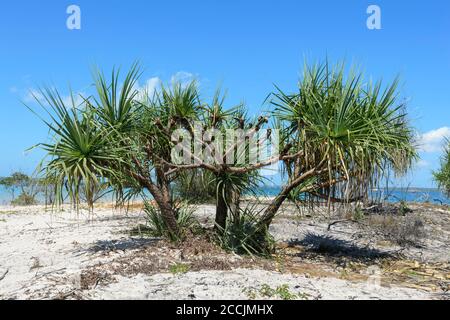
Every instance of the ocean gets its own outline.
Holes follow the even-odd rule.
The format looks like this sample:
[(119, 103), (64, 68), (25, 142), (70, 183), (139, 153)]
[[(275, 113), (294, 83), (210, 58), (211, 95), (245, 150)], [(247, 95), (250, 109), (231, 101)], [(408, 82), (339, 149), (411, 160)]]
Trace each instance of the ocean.
[[(426, 202), (440, 204), (450, 204), (450, 199), (438, 189), (430, 188), (392, 188), (390, 189), (382, 189), (372, 190), (372, 197), (379, 199), (383, 199), (388, 202), (392, 202), (392, 203), (404, 201), (409, 202), (413, 202), (424, 203)], [(277, 186), (264, 186), (258, 194), (270, 196), (276, 196), (279, 192), (281, 188)]]
[[(373, 190), (372, 193), (373, 197), (383, 199), (389, 202), (401, 202), (399, 201), (426, 203), (424, 202), (439, 204), (450, 204), (450, 198), (449, 198), (437, 189), (427, 188), (393, 188), (388, 190), (384, 189)], [(278, 186), (261, 186), (257, 193), (258, 195), (265, 196), (276, 196), (282, 188)], [(10, 203), (12, 196), (10, 192), (1, 187), (0, 188), (0, 205), (6, 205)], [(107, 198), (102, 201), (109, 201), (112, 195), (108, 195)], [(16, 196), (20, 193), (16, 190)], [(38, 201), (41, 199), (38, 196)]]

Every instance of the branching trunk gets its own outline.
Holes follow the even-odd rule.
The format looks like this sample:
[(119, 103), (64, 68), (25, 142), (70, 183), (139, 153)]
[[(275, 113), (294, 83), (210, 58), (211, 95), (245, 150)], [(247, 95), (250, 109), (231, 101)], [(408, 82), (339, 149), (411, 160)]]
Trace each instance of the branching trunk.
[(143, 176), (130, 171), (130, 174), (135, 178), (136, 178), (141, 185), (148, 190), (153, 197), (159, 208), (163, 219), (171, 234), (175, 235), (179, 235), (180, 232), (176, 218), (176, 213), (173, 207), (170, 195), (170, 190), (168, 181), (166, 179), (160, 180), (161, 176), (157, 173), (159, 181), (158, 182), (159, 186), (153, 183), (150, 178), (146, 178)]
[(295, 187), (296, 186), (290, 185), (286, 187), (285, 187), (266, 209), (260, 222), (261, 225), (265, 225), (268, 228), (279, 209), (283, 203), (288, 197), (290, 193)]
[(158, 179), (158, 183), (159, 189), (161, 193), (161, 199), (159, 203), (157, 202), (160, 208), (162, 216), (171, 233), (178, 235), (179, 233), (179, 229), (176, 217), (176, 213), (173, 206), (170, 188), (170, 183), (165, 176), (164, 172), (157, 168), (156, 172)]
[(216, 230), (221, 231), (225, 229), (228, 212), (228, 208), (226, 202), (223, 198), (223, 196), (219, 196), (217, 200), (216, 212), (216, 216), (215, 220), (216, 226), (215, 225)]
[(228, 213), (228, 205), (226, 199), (226, 195), (224, 191), (224, 187), (222, 185), (218, 187), (217, 201), (216, 208), (215, 227), (216, 231), (220, 232), (224, 230), (226, 226), (227, 217)]
[[(325, 170), (318, 171), (316, 168), (313, 168), (303, 174), (290, 182), (288, 185), (283, 188), (279, 194), (266, 209), (263, 214), (260, 224), (268, 228), (272, 222), (273, 219), (283, 203), (288, 197), (291, 192), (305, 181), (315, 175), (323, 174)], [(301, 191), (304, 192), (311, 192), (327, 186), (329, 186), (339, 182), (341, 180), (332, 180), (318, 185), (314, 185)]]
[(152, 195), (160, 210), (161, 215), (171, 234), (175, 235), (179, 235), (179, 229), (176, 218), (175, 212), (172, 205), (171, 201), (161, 191), (156, 188), (156, 186), (152, 186), (151, 189), (147, 188)]

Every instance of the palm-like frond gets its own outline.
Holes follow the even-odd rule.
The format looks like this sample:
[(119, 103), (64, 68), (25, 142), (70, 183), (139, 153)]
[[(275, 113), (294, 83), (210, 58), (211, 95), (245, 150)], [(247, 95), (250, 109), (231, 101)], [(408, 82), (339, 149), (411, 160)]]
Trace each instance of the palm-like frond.
[(45, 174), (56, 181), (55, 188), (57, 204), (62, 203), (66, 195), (75, 203), (79, 203), (82, 193), (88, 198), (88, 203), (92, 204), (94, 193), (100, 189), (100, 185), (109, 177), (117, 174), (113, 170), (111, 164), (120, 165), (120, 160), (117, 156), (119, 149), (110, 145), (110, 137), (113, 131), (102, 127), (97, 123), (96, 115), (89, 103), (85, 103), (83, 109), (67, 106), (64, 100), (56, 89), (47, 88), (40, 91), (44, 101), (37, 100), (49, 116), (50, 120), (43, 120), (51, 131), (51, 142), (39, 144), (47, 152), (48, 162), (44, 163)]
[(413, 145), (413, 133), (408, 124), (403, 104), (398, 101), (396, 94), (398, 83), (397, 79), (382, 92), (381, 81), (373, 85), (364, 83), (362, 73), (352, 70), (347, 76), (343, 65), (332, 68), (325, 64), (306, 68), (297, 93), (289, 95), (278, 89), (271, 103), (276, 107), (274, 113), (280, 122), (279, 126), (283, 129), (284, 143), (292, 143), (294, 152), (302, 150), (304, 155), (293, 164), (302, 172), (314, 167), (323, 160), (329, 170), (329, 181), (343, 175), (348, 181), (357, 179), (359, 184), (367, 184), (377, 181), (379, 173), (390, 168), (400, 173), (406, 170), (416, 156), (416, 152)]
[(135, 109), (137, 105), (135, 99), (138, 94), (136, 86), (141, 73), (139, 65), (135, 62), (125, 77), (122, 84), (119, 83), (120, 75), (120, 70), (113, 69), (109, 83), (103, 72), (97, 70), (94, 76), (96, 95), (94, 99), (97, 114), (101, 121), (121, 132), (131, 130), (136, 116)]
[(447, 138), (445, 143), (446, 143), (444, 150), (444, 153), (441, 159), (441, 166), (438, 170), (433, 172), (433, 175), (435, 180), (438, 184), (439, 188), (441, 188), (449, 197), (450, 195), (450, 139)]
[(165, 113), (172, 118), (180, 120), (185, 119), (196, 119), (198, 108), (200, 104), (197, 82), (194, 80), (187, 85), (177, 82), (173, 84), (171, 88), (169, 88), (162, 86), (159, 96), (159, 101)]

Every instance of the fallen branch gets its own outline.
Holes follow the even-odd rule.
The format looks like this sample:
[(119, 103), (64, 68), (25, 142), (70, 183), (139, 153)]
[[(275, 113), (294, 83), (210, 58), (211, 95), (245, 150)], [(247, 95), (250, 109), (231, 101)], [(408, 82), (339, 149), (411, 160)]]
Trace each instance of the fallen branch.
[(363, 198), (363, 196), (361, 196), (349, 199), (344, 199), (328, 196), (330, 195), (323, 194), (316, 192), (311, 192), (312, 195), (325, 200), (329, 200), (332, 203), (348, 203), (346, 204), (357, 202), (362, 200)]
[(328, 231), (330, 231), (332, 226), (336, 225), (336, 224), (348, 222), (355, 223), (359, 224), (361, 222), (351, 219), (347, 219), (345, 220), (341, 220), (335, 221), (329, 224), (327, 230)]
[(38, 271), (35, 276), (35, 280), (39, 279), (53, 273), (61, 273), (59, 272), (63, 271), (67, 269), (66, 267), (62, 268), (54, 270), (40, 274), (38, 274)]
[(3, 273), (4, 274), (0, 276), (0, 281), (4, 279), (8, 273), (9, 271), (9, 269), (8, 269)]

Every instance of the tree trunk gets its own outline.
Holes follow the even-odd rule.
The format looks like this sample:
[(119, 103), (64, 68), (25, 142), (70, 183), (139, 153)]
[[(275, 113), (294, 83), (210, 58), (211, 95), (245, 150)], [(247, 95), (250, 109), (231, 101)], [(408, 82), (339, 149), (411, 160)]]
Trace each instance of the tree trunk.
[(180, 235), (180, 232), (176, 217), (176, 213), (173, 206), (170, 188), (170, 183), (166, 178), (164, 172), (160, 167), (156, 169), (157, 182), (157, 186), (154, 191), (153, 195), (160, 209), (162, 217), (170, 232), (170, 233), (176, 237)]
[(149, 189), (152, 195), (160, 210), (162, 218), (168, 228), (170, 233), (175, 236), (178, 236), (180, 232), (177, 222), (174, 209), (171, 203), (168, 199), (164, 197), (160, 191), (155, 191), (153, 187), (152, 190)]
[(233, 213), (232, 211), (233, 216), (235, 219), (239, 219), (240, 218), (240, 214), (241, 196), (241, 192), (235, 192), (232, 194), (233, 208)]
[(217, 196), (216, 213), (215, 222), (216, 223), (215, 227), (216, 231), (222, 232), (225, 229), (228, 212), (228, 206), (226, 201), (224, 192), (223, 187), (219, 187), (218, 193)]
[(159, 204), (159, 205), (161, 212), (162, 217), (168, 228), (171, 234), (175, 236), (179, 236), (180, 232), (178, 224), (176, 219), (175, 212), (171, 204), (165, 201), (164, 202)]
[(274, 199), (264, 212), (261, 221), (258, 223), (261, 225), (265, 225), (268, 229), (272, 221), (279, 209), (283, 203), (288, 197), (290, 193), (304, 181), (317, 172), (315, 168), (306, 172), (300, 176), (293, 180), (286, 186), (282, 189), (278, 196)]
[[(316, 169), (312, 169), (295, 179), (291, 183), (284, 187), (280, 193), (272, 202), (267, 208), (264, 212), (263, 216), (260, 222), (261, 225), (264, 225), (268, 228), (279, 209), (283, 203), (288, 197), (290, 193), (304, 181), (313, 175), (317, 173)], [(303, 192), (313, 192), (325, 187), (328, 187), (343, 181), (346, 179), (344, 177), (340, 179), (334, 179), (330, 181), (323, 182), (323, 183), (306, 188), (301, 191)]]
[(149, 179), (145, 178), (142, 176), (134, 174), (134, 176), (140, 183), (143, 186), (148, 190), (153, 197), (159, 208), (161, 213), (162, 218), (168, 228), (170, 233), (175, 236), (179, 236), (180, 232), (176, 218), (175, 210), (174, 210), (170, 196), (170, 191), (168, 185), (163, 186), (160, 188), (156, 185)]
[(150, 177), (146, 177), (130, 170), (129, 173), (131, 175), (139, 182), (141, 186), (147, 189), (153, 197), (159, 208), (162, 216), (163, 220), (168, 228), (170, 233), (175, 236), (179, 236), (180, 232), (175, 213), (170, 196), (169, 182), (165, 179), (160, 179), (165, 176), (161, 171), (157, 170), (157, 174), (159, 181), (159, 186), (153, 183)]
[(272, 202), (266, 209), (264, 212), (263, 217), (260, 222), (260, 225), (265, 225), (268, 229), (272, 221), (279, 209), (283, 203), (287, 198), (290, 192), (293, 188), (289, 188), (289, 192), (288, 190), (287, 192), (288, 188), (284, 188), (280, 193)]

